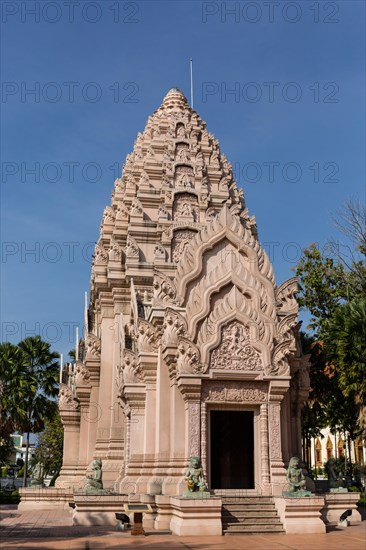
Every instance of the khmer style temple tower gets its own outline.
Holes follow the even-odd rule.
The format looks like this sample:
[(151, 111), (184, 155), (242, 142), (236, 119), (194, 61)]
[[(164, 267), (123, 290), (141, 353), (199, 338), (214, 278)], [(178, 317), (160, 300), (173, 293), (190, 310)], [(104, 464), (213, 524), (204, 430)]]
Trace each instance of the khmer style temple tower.
[(104, 488), (112, 487), (120, 493), (163, 495), (180, 495), (185, 488), (184, 475), (190, 456), (200, 456), (210, 490), (243, 489), (262, 495), (280, 494), (285, 483), (285, 467), (293, 455), (301, 456), (300, 412), (309, 390), (308, 363), (300, 348), (296, 279), (292, 278), (277, 287), (269, 259), (259, 243), (255, 219), (245, 207), (243, 192), (234, 181), (231, 164), (220, 150), (218, 142), (178, 88), (173, 88), (166, 94), (162, 104), (148, 120), (144, 132), (138, 134), (132, 153), (127, 156), (121, 177), (115, 181), (111, 204), (105, 208), (91, 270), (90, 302), (85, 347), (68, 378), (60, 388), (59, 404), (65, 431), (64, 460), (58, 487), (81, 486), (88, 464), (94, 459), (102, 459)]

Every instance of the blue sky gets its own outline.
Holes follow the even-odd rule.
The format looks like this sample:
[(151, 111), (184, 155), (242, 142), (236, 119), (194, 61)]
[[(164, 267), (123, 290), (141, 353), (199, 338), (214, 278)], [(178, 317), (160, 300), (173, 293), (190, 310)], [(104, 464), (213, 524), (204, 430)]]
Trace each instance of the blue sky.
[(97, 240), (103, 209), (109, 202), (115, 176), (150, 114), (158, 107), (168, 89), (178, 85), (189, 96), (189, 58), (193, 56), (195, 106), (235, 168), (239, 184), (244, 188), (248, 210), (257, 217), (260, 239), (273, 261), (278, 284), (290, 276), (302, 249), (315, 240), (323, 246), (330, 237), (338, 238), (330, 217), (350, 196), (364, 199), (365, 167), (364, 97), (365, 73), (365, 5), (363, 1), (319, 2), (230, 2), (148, 1), (126, 2), (111, 1), (83, 2), (2, 2), (2, 183), (2, 266), (1, 311), (2, 339), (16, 342), (34, 332), (53, 342), (53, 348), (65, 354), (73, 347), (71, 331), (77, 322), (82, 329), (84, 291), (89, 289), (91, 246)]

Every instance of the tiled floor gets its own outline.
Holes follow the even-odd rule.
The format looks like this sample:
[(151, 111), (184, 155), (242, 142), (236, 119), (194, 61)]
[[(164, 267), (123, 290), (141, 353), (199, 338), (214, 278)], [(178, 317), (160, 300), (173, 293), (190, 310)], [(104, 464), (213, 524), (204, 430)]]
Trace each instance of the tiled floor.
[(39, 511), (19, 513), (16, 508), (8, 506), (1, 509), (0, 544), (1, 550), (8, 550), (16, 548), (23, 550), (34, 549), (38, 548), (44, 550), (96, 550), (129, 548), (133, 549), (144, 548), (155, 550), (201, 550), (205, 549), (216, 550), (313, 550), (366, 550), (366, 520), (356, 526), (352, 526), (342, 530), (334, 530), (324, 535), (278, 535), (246, 536), (206, 537), (178, 537), (170, 535), (149, 534), (145, 537), (132, 537), (129, 532), (119, 532), (113, 527), (72, 527), (71, 522), (71, 516), (69, 512), (53, 511)]

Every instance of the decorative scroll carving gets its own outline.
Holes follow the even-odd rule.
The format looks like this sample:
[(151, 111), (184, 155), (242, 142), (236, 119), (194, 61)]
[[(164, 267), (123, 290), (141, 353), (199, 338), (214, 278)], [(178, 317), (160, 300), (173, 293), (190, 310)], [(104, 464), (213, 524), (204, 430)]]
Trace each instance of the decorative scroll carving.
[(166, 276), (161, 272), (156, 270), (154, 276), (153, 284), (154, 292), (154, 301), (157, 303), (175, 303), (176, 291), (174, 285), (170, 278)]
[(202, 400), (208, 402), (218, 402), (251, 403), (260, 404), (266, 402), (268, 394), (266, 387), (263, 383), (247, 381), (245, 382), (230, 381), (220, 382), (204, 382), (202, 392)]
[(199, 372), (201, 368), (199, 357), (200, 356), (198, 348), (191, 342), (187, 339), (183, 337), (179, 337), (178, 341), (177, 362), (177, 373), (182, 374), (193, 374)]
[(250, 343), (249, 333), (249, 329), (236, 321), (234, 321), (221, 328), (221, 343), (211, 354), (210, 368), (215, 369), (228, 369), (247, 370), (251, 371), (256, 370), (263, 370), (260, 354), (254, 349)]

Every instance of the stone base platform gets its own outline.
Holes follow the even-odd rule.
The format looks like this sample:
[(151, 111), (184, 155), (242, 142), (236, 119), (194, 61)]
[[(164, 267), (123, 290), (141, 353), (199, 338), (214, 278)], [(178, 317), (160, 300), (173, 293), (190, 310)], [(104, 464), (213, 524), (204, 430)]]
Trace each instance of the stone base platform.
[(221, 514), (222, 502), (220, 497), (216, 497), (200, 499), (177, 497), (170, 497), (171, 518), (170, 525), (170, 530), (174, 535), (183, 536), (215, 536), (222, 535), (222, 527)]
[(27, 487), (25, 488), (20, 488), (19, 491), (21, 498), (18, 508), (19, 512), (42, 510), (69, 510), (69, 502), (72, 502), (74, 498), (73, 494), (73, 490), (71, 487), (65, 488), (58, 488), (54, 487), (46, 488), (39, 488)]
[[(356, 525), (360, 523), (362, 519), (357, 507), (357, 503), (360, 497), (360, 493), (346, 492), (348, 493), (328, 493), (324, 495), (324, 507), (321, 511), (321, 515), (322, 519), (326, 525), (337, 525), (341, 526)], [(344, 518), (341, 519), (342, 514)]]
[(305, 534), (326, 533), (326, 527), (321, 518), (321, 511), (324, 506), (324, 498), (315, 496), (313, 497), (305, 497), (291, 498), (277, 497), (274, 499), (276, 507), (280, 516), (281, 521), (287, 534)]
[(92, 526), (99, 525), (111, 525), (116, 526), (118, 522), (114, 514), (118, 512), (124, 512), (124, 504), (128, 504), (128, 495), (106, 494), (94, 494), (96, 495), (81, 493), (75, 493), (73, 499), (76, 506), (73, 512), (72, 520), (74, 525)]

